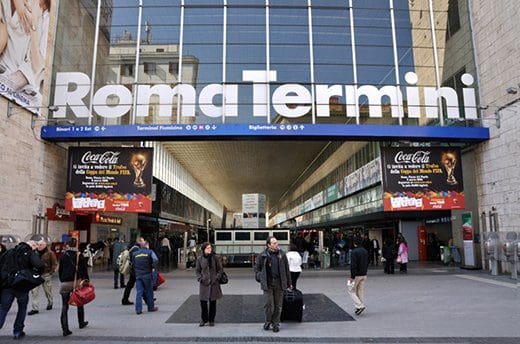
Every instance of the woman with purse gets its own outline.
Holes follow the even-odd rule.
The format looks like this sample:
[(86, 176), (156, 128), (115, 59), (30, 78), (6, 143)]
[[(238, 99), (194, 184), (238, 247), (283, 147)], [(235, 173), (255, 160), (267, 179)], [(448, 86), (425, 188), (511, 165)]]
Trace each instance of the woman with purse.
[[(68, 313), (70, 296), (75, 287), (74, 285), (75, 279), (79, 284), (79, 281), (89, 279), (87, 267), (87, 259), (78, 251), (77, 240), (76, 238), (69, 238), (66, 243), (65, 251), (61, 256), (59, 266), (59, 278), (61, 283), (60, 292), (62, 299), (61, 324), (63, 332), (63, 336), (71, 335), (73, 333), (69, 330), (68, 319)], [(84, 320), (84, 306), (77, 306), (79, 327), (81, 329), (87, 326), (88, 322)]]
[[(219, 257), (214, 254), (212, 246), (210, 243), (206, 242), (201, 247), (203, 254), (196, 260), (196, 274), (199, 285), (199, 296), (201, 307), (201, 321), (199, 326), (205, 326), (209, 321), (209, 326), (214, 326), (214, 321), (216, 313), (216, 300), (222, 298), (222, 292), (220, 284), (220, 279), (223, 273), (223, 268)], [(209, 303), (209, 313), (208, 310), (208, 301)]]

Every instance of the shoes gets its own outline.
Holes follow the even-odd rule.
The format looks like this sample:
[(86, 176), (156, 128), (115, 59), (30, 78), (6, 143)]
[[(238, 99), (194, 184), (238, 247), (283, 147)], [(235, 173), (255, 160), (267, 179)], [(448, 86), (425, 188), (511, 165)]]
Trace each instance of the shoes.
[(65, 337), (71, 335), (72, 333), (71, 331), (67, 329), (68, 330), (63, 330), (63, 336)]
[(210, 321), (209, 324), (210, 327), (213, 327), (214, 326), (214, 322), (212, 321)]
[(266, 323), (263, 325), (263, 329), (267, 331), (268, 330), (270, 329), (271, 323)]
[(84, 322), (80, 324), (79, 323), (79, 328), (81, 329), (87, 327), (87, 326), (89, 323), (90, 322), (86, 321)]
[(122, 283), (121, 288), (126, 288), (126, 285), (123, 285)]
[(23, 338), (26, 335), (25, 332), (21, 331), (19, 332), (14, 332), (13, 339), (16, 340)]
[(29, 316), (34, 315), (39, 313), (39, 311), (37, 310), (32, 310), (28, 312), (28, 314)]
[(114, 285), (114, 289), (118, 289), (118, 286), (116, 285)]
[(138, 315), (142, 314), (142, 311), (136, 311), (137, 316)]
[(199, 327), (202, 327), (206, 325), (206, 322), (202, 321), (199, 323)]
[(52, 304), (48, 304), (46, 308), (46, 310), (52, 310), (53, 306)]
[(126, 300), (122, 300), (122, 305), (133, 305), (134, 303), (130, 301)]
[(365, 307), (360, 308), (356, 309), (355, 313), (356, 315), (360, 315), (365, 309)]
[(278, 332), (280, 331), (279, 325), (273, 325), (273, 332), (277, 333)]
[(159, 309), (156, 305), (153, 309), (149, 309), (148, 312), (155, 312), (159, 310)]

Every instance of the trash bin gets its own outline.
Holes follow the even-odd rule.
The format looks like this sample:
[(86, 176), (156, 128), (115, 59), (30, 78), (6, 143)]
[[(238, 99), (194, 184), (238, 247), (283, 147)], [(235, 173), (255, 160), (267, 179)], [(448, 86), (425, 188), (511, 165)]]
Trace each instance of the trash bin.
[(323, 269), (328, 269), (330, 266), (330, 253), (325, 253), (325, 252), (321, 255), (323, 255)]

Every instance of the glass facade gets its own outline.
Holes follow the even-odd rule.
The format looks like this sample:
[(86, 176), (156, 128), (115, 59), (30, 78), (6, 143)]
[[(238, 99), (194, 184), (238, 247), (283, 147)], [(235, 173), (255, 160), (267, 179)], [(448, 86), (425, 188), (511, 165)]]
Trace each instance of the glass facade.
[[(460, 79), (465, 72), (476, 78), (466, 1), (439, 0), (113, 0), (70, 0), (60, 2), (53, 72), (51, 103), (60, 106), (54, 116), (74, 119), (77, 124), (206, 123), (336, 123), (434, 125), (478, 125), (475, 106), (465, 102), (463, 88), (476, 88), (477, 82), (463, 84)], [(440, 97), (427, 96), (426, 89), (436, 90), (441, 87), (451, 88)], [(454, 118), (453, 107), (461, 118)]]

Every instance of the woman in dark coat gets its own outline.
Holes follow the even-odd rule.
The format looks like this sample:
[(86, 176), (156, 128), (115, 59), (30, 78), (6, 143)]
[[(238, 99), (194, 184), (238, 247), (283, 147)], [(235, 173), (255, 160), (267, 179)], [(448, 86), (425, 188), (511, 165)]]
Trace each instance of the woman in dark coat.
[[(201, 305), (201, 321), (199, 326), (204, 326), (209, 322), (209, 326), (214, 326), (214, 321), (216, 313), (216, 300), (222, 298), (222, 292), (219, 281), (223, 271), (222, 264), (218, 256), (214, 254), (211, 244), (206, 242), (201, 246), (203, 254), (196, 260), (196, 274), (199, 285), (199, 297)], [(209, 313), (208, 310), (208, 300), (209, 302)]]
[[(61, 256), (59, 266), (59, 278), (61, 283), (60, 292), (62, 299), (61, 324), (63, 332), (63, 336), (71, 335), (73, 333), (69, 330), (68, 321), (68, 314), (70, 294), (74, 287), (74, 279), (77, 270), (77, 284), (84, 279), (89, 279), (87, 267), (87, 259), (77, 251), (77, 238), (69, 238), (66, 243), (66, 251)], [(84, 320), (84, 307), (82, 306), (77, 307), (79, 327), (81, 329), (87, 326), (88, 322)]]

